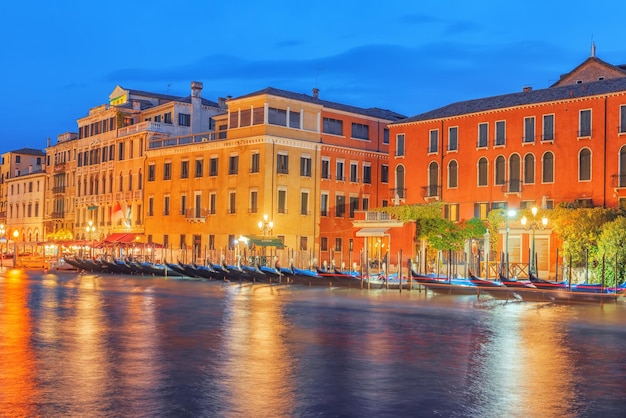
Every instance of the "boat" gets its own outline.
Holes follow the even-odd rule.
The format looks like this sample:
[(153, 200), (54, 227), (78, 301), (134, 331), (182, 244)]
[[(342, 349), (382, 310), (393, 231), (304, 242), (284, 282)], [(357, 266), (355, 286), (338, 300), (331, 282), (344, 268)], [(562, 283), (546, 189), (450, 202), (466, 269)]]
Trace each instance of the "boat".
[(502, 299), (516, 299), (519, 297), (513, 289), (498, 281), (479, 278), (474, 275), (470, 271), (470, 276), (468, 279), (469, 281), (479, 288), (495, 298)]
[(210, 264), (206, 265), (192, 264), (193, 267), (199, 276), (208, 279), (220, 279), (223, 278), (219, 276), (219, 274)]

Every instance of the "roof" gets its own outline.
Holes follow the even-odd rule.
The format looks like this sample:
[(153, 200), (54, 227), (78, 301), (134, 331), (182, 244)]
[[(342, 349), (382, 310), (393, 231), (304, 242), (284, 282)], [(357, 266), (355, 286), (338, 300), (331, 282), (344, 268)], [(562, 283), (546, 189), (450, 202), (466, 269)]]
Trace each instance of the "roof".
[(626, 77), (593, 82), (521, 92), (452, 103), (443, 107), (407, 118), (396, 123), (398, 124), (439, 119), (487, 111), (524, 105), (536, 104), (569, 99), (587, 97), (611, 93), (626, 92)]
[(378, 108), (363, 108), (342, 104), (335, 102), (320, 99), (306, 94), (293, 92), (270, 87), (251, 93), (231, 99), (231, 100), (247, 98), (265, 94), (316, 104), (329, 108), (381, 119), (393, 121), (404, 119), (406, 116), (389, 110)]
[(29, 148), (23, 148), (17, 150), (11, 151), (11, 153), (18, 154), (22, 154), (38, 156), (45, 156), (45, 152), (41, 150), (37, 149)]
[[(615, 66), (596, 57), (592, 55), (579, 65), (569, 72), (561, 75), (558, 81), (554, 83), (551, 87), (555, 87), (561, 85), (562, 82), (572, 75), (575, 74), (585, 67), (594, 66), (592, 65), (603, 67), (605, 70), (610, 71), (617, 77), (622, 76), (626, 76), (626, 71), (623, 65)], [(605, 77), (608, 78), (615, 78), (613, 77)]]

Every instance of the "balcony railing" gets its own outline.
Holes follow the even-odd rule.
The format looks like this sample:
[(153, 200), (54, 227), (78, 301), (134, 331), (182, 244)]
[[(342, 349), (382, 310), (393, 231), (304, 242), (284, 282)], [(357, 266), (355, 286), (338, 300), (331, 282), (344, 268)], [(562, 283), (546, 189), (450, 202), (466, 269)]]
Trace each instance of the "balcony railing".
[(508, 193), (520, 193), (522, 190), (522, 184), (521, 180), (510, 180), (506, 182), (505, 182), (503, 186), (502, 187), (503, 192)]
[(391, 216), (389, 213), (383, 212), (379, 212), (369, 211), (365, 213), (365, 220), (368, 221), (372, 222), (383, 221), (387, 221), (391, 220)]
[(422, 189), (422, 196), (425, 198), (439, 198), (441, 195), (441, 186), (437, 185), (430, 185), (428, 186), (423, 186)]
[(191, 223), (198, 222), (206, 222), (206, 217), (209, 213), (208, 208), (189, 208), (185, 210), (185, 217), (187, 221)]
[(52, 212), (51, 214), (51, 218), (54, 219), (63, 219), (64, 217), (64, 212)]
[(626, 187), (626, 174), (615, 174), (611, 176), (611, 186), (615, 188), (622, 188)]
[(55, 186), (57, 187), (53, 187), (52, 192), (55, 194), (60, 194), (65, 193), (66, 189), (66, 187), (64, 186)]
[(405, 199), (406, 197), (406, 188), (391, 188), (393, 189), (389, 189), (391, 198), (395, 198), (396, 196), (401, 199)]

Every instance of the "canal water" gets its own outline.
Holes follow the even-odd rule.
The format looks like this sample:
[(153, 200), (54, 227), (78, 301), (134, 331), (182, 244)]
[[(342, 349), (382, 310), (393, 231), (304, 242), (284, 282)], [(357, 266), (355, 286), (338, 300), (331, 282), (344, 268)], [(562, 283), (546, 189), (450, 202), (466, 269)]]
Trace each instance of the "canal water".
[(40, 274), (11, 271), (0, 274), (0, 417), (164, 417), (617, 417), (626, 414), (626, 304), (568, 305), (506, 301), (460, 296), (433, 296), (419, 291), (368, 291), (117, 276), (68, 273)]

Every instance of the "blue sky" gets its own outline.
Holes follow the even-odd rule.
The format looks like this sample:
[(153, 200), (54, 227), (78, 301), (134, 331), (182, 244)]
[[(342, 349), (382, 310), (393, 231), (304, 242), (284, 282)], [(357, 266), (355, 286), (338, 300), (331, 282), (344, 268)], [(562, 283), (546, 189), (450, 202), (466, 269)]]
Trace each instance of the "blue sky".
[(58, 134), (77, 131), (76, 119), (86, 115), (90, 108), (105, 103), (115, 86), (185, 96), (189, 95), (191, 80), (203, 81), (203, 97), (217, 102), (217, 97), (238, 96), (271, 86), (309, 95), (313, 86), (320, 89), (320, 98), (356, 106), (387, 108), (409, 117), (456, 101), (520, 91), (523, 86), (546, 88), (589, 56), (592, 41), (596, 43), (598, 57), (612, 64), (626, 64), (623, 28), (626, 3), (614, 1), (596, 5), (575, 1), (480, 1), (476, 2), (400, 0), (377, 3), (362, 0), (272, 1), (214, 1), (112, 0), (105, 2), (70, 0), (54, 1), (24, 0), (4, 4), (0, 20), (0, 35), (3, 40), (3, 59), (0, 68), (3, 81), (0, 114), (0, 153), (23, 147), (45, 148), (48, 137), (55, 143)]

